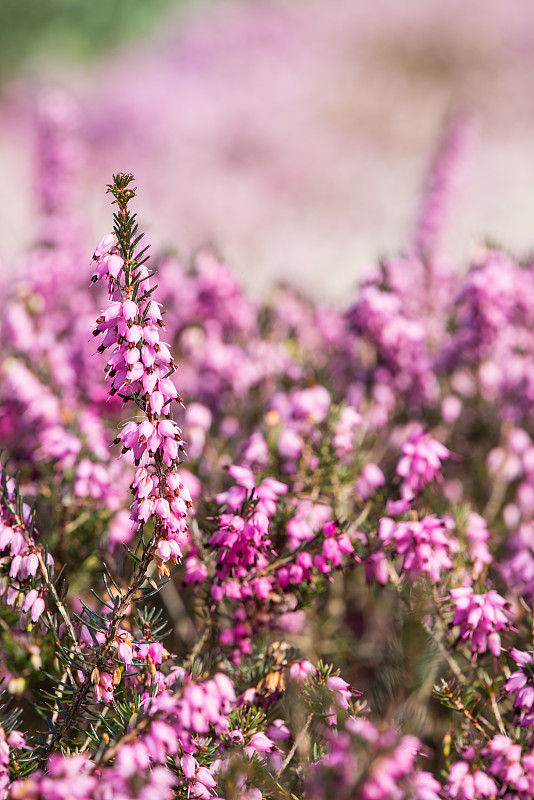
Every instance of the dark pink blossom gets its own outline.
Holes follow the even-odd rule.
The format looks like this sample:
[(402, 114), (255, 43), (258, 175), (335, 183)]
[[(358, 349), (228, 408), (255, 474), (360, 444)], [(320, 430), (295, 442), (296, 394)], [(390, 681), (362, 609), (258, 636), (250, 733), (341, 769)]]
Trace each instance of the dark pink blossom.
[(444, 459), (450, 458), (451, 454), (447, 448), (422, 430), (415, 430), (410, 436), (402, 448), (401, 455), (396, 470), (397, 474), (401, 479), (401, 495), (408, 500), (420, 493), (425, 486), (430, 483), (440, 475), (441, 463)]
[(379, 537), (384, 544), (392, 547), (393, 553), (402, 556), (402, 572), (411, 578), (416, 578), (426, 572), (434, 583), (439, 581), (442, 570), (450, 570), (452, 566), (451, 555), (459, 549), (457, 539), (452, 533), (455, 524), (449, 519), (442, 520), (433, 515), (420, 519), (407, 522), (397, 522), (390, 518), (385, 517), (380, 520)]
[(506, 600), (493, 589), (483, 594), (476, 594), (472, 587), (461, 587), (451, 590), (450, 596), (454, 613), (451, 625), (459, 628), (459, 641), (468, 642), (473, 654), (483, 654), (488, 650), (497, 658), (501, 652), (501, 639), (500, 632), (510, 629), (511, 625), (509, 611), (509, 605)]

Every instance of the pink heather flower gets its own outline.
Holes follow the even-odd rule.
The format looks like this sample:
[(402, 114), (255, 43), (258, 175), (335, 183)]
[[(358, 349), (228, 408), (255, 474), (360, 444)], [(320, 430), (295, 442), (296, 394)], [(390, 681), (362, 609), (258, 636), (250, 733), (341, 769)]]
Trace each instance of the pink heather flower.
[(389, 798), (398, 796), (398, 790), (399, 782), (413, 775), (415, 768), (415, 759), (422, 746), (417, 737), (407, 735), (401, 738), (391, 753), (379, 753), (378, 757), (372, 762), (369, 772), (364, 781), (359, 796), (363, 800), (385, 800)]
[(459, 626), (459, 640), (463, 642), (469, 642), (473, 654), (482, 654), (489, 650), (496, 658), (501, 654), (501, 640), (498, 632), (510, 628), (510, 621), (507, 612), (509, 605), (505, 599), (492, 589), (483, 594), (475, 594), (472, 587), (461, 587), (450, 591), (450, 595), (454, 612), (452, 626)]
[(50, 757), (47, 763), (47, 774), (40, 782), (40, 796), (54, 800), (58, 800), (70, 795), (75, 800), (84, 800), (92, 795), (98, 784), (98, 779), (94, 776), (85, 773), (91, 764), (84, 755), (78, 754), (67, 757), (58, 754)]
[(25, 613), (31, 609), (34, 603), (38, 596), (38, 592), (37, 589), (32, 589), (27, 594), (22, 607), (22, 611)]
[(151, 659), (153, 664), (158, 665), (162, 663), (163, 657), (164, 649), (163, 645), (159, 642), (151, 642), (148, 647), (148, 654)]
[[(22, 556), (18, 554), (12, 558), (10, 569), (9, 572), (9, 576), (12, 578), (17, 578), (22, 571)], [(22, 575), (19, 576), (22, 578)]]
[[(179, 488), (181, 496), (185, 499), (186, 503), (191, 503), (195, 502), (199, 499), (202, 490), (200, 481), (196, 475), (186, 469), (180, 469), (180, 479)], [(167, 480), (169, 486), (169, 479), (172, 474), (172, 472)]]
[(496, 797), (498, 790), (496, 783), (487, 773), (477, 769), (472, 770), (470, 764), (465, 761), (458, 761), (452, 765), (449, 772), (447, 790), (448, 796), (454, 800), (477, 800), (480, 798), (488, 797), (492, 798)]
[(509, 737), (505, 735), (496, 735), (487, 745), (481, 753), (488, 759), (487, 771), (496, 778), (499, 783), (507, 789), (505, 797), (517, 797), (521, 800), (529, 800), (534, 794), (534, 754), (531, 750), (524, 753), (520, 744), (515, 742)]
[(316, 675), (317, 670), (311, 662), (307, 660), (303, 660), (299, 661), (296, 661), (291, 664), (289, 670), (289, 674), (290, 678), (300, 684), (305, 682), (311, 674), (311, 676)]
[(334, 426), (334, 434), (332, 442), (335, 452), (339, 458), (344, 458), (353, 452), (354, 448), (354, 436), (356, 429), (360, 427), (362, 423), (362, 418), (358, 411), (352, 406), (347, 406), (342, 409), (339, 417)]
[(229, 469), (229, 473), (236, 481), (236, 485), (231, 487), (228, 491), (220, 493), (216, 497), (217, 502), (221, 504), (226, 503), (230, 509), (235, 510), (239, 509), (247, 496), (253, 494), (258, 500), (256, 507), (257, 511), (261, 511), (269, 517), (275, 513), (277, 505), (278, 496), (287, 493), (288, 489), (287, 485), (271, 477), (267, 477), (256, 487), (255, 476), (249, 467), (233, 465)]
[(187, 779), (193, 778), (198, 768), (198, 763), (194, 757), (190, 754), (186, 754), (180, 758), (180, 765), (184, 774)]
[(499, 478), (508, 482), (515, 480), (522, 474), (522, 465), (520, 456), (516, 453), (503, 447), (497, 447), (490, 451), (486, 460), (488, 470), (491, 476), (495, 478)]
[(108, 539), (111, 546), (112, 547), (122, 544), (129, 544), (134, 536), (134, 527), (130, 518), (130, 515), (126, 509), (120, 509), (115, 515), (109, 525), (108, 534)]
[(414, 250), (423, 259), (431, 259), (439, 249), (439, 240), (444, 228), (460, 184), (467, 151), (471, 149), (472, 127), (470, 120), (466, 118), (456, 118), (447, 128), (433, 163), (418, 213), (413, 240)]
[(308, 389), (297, 391), (292, 395), (291, 400), (293, 413), (296, 418), (304, 418), (317, 423), (321, 422), (325, 419), (329, 409), (331, 400), (330, 395), (326, 388), (320, 385), (317, 385)]
[(338, 676), (331, 676), (326, 680), (326, 685), (329, 690), (333, 692), (334, 696), (334, 701), (339, 708), (346, 710), (354, 693), (349, 684), (340, 677)]
[(259, 732), (252, 735), (250, 739), (250, 746), (255, 750), (259, 752), (271, 752), (277, 749), (277, 748), (273, 740), (268, 737), (267, 735), (262, 732)]
[(157, 550), (159, 555), (162, 561), (167, 561), (171, 558), (171, 553), (170, 542), (167, 540), (162, 540), (158, 543)]
[[(209, 540), (209, 544), (217, 547), (217, 576), (220, 582), (227, 581), (224, 593), (236, 597), (242, 593), (235, 579), (247, 578), (254, 568), (262, 568), (267, 564), (265, 552), (270, 543), (268, 536), (268, 517), (263, 512), (255, 512), (246, 520), (239, 516), (230, 514), (222, 514), (219, 518), (219, 527)], [(228, 577), (234, 579), (228, 582)], [(215, 592), (219, 588), (214, 586)]]
[(38, 569), (39, 563), (37, 556), (35, 552), (30, 552), (23, 557), (23, 570), (26, 575), (34, 577), (36, 574)]
[(166, 498), (159, 497), (155, 500), (154, 507), (154, 513), (158, 516), (163, 520), (168, 519), (171, 513), (169, 502)]
[(124, 264), (124, 260), (117, 254), (109, 255), (105, 262), (108, 274), (116, 280), (120, 271)]
[(314, 563), (317, 568), (324, 573), (330, 572), (332, 566), (338, 567), (341, 565), (343, 554), (350, 554), (355, 550), (348, 534), (339, 532), (336, 524), (332, 522), (328, 522), (323, 528), (323, 532), (325, 537), (322, 546), (322, 553), (317, 554), (314, 558)]
[(366, 558), (364, 563), (366, 578), (369, 582), (373, 578), (379, 583), (383, 585), (387, 585), (389, 578), (389, 563), (384, 552), (378, 551), (371, 554)]
[(452, 568), (451, 554), (459, 549), (456, 538), (452, 536), (450, 532), (454, 527), (453, 521), (447, 519), (441, 520), (433, 514), (419, 521), (397, 522), (387, 517), (380, 519), (379, 537), (382, 542), (392, 545), (396, 553), (403, 556), (402, 570), (411, 578), (416, 578), (426, 572), (434, 582), (438, 582), (443, 569), (448, 570)]
[(411, 791), (414, 800), (442, 800), (442, 788), (440, 783), (431, 773), (424, 771), (417, 771), (411, 779), (412, 788)]
[(194, 427), (198, 427), (205, 431), (209, 430), (212, 422), (212, 414), (208, 407), (199, 403), (190, 403), (187, 407), (185, 415), (185, 421), (187, 426)]
[(185, 433), (187, 441), (187, 448), (189, 456), (196, 458), (200, 456), (204, 447), (207, 432), (211, 426), (212, 418), (211, 411), (205, 406), (199, 403), (192, 403), (187, 406), (185, 417)]
[(117, 658), (123, 662), (125, 666), (132, 664), (133, 658), (132, 642), (129, 636), (125, 635), (124, 639), (120, 641), (117, 647), (116, 654)]
[(147, 769), (150, 763), (150, 756), (143, 742), (136, 741), (131, 743), (127, 743), (118, 751), (116, 763), (121, 775), (128, 778), (143, 770)]
[(401, 457), (397, 465), (396, 471), (401, 479), (401, 497), (410, 499), (420, 492), (425, 486), (439, 476), (442, 460), (450, 458), (451, 454), (449, 450), (437, 440), (431, 438), (429, 434), (420, 429), (411, 434), (401, 451)]
[[(278, 571), (278, 582), (283, 589), (292, 584), (298, 585), (304, 581), (310, 580), (313, 567), (315, 560), (310, 553), (303, 551), (298, 553), (294, 562), (286, 567), (281, 567)], [(326, 563), (322, 555), (318, 565), (319, 566)], [(329, 566), (326, 571), (329, 571)]]
[(532, 651), (528, 652), (518, 650), (514, 647), (510, 652), (510, 654), (520, 668), (511, 675), (503, 686), (503, 690), (510, 693), (515, 692), (514, 706), (519, 716), (521, 726), (530, 726), (534, 724), (534, 660)]
[(241, 462), (246, 466), (250, 466), (255, 465), (260, 468), (265, 467), (269, 461), (269, 450), (268, 445), (264, 437), (259, 431), (255, 431), (250, 437), (245, 447), (241, 457)]
[(404, 498), (396, 500), (388, 499), (386, 502), (386, 512), (390, 515), (395, 516), (399, 516), (405, 513), (411, 509), (411, 504), (414, 498), (413, 497), (409, 499)]
[(177, 733), (174, 727), (167, 722), (161, 719), (156, 719), (151, 724), (147, 732), (143, 738), (143, 742), (152, 760), (161, 763), (165, 763), (167, 759), (168, 755), (175, 755), (179, 749), (179, 743)]
[(268, 734), (269, 738), (275, 741), (278, 740), (287, 740), (290, 738), (291, 734), (289, 729), (282, 719), (275, 719), (268, 729)]
[(297, 515), (288, 521), (286, 528), (286, 532), (288, 539), (288, 545), (289, 549), (294, 550), (298, 548), (302, 542), (311, 540), (314, 536), (314, 533), (309, 523), (305, 517), (298, 513)]
[(305, 610), (301, 609), (296, 611), (290, 611), (279, 615), (277, 621), (277, 627), (284, 631), (293, 634), (300, 634), (304, 631), (306, 623), (306, 615)]
[(113, 677), (110, 673), (104, 672), (100, 672), (99, 680), (94, 686), (94, 698), (95, 702), (100, 703), (109, 704), (113, 702), (114, 693), (113, 690)]
[(29, 749), (29, 745), (26, 744), (25, 736), (21, 732), (17, 730), (13, 730), (8, 734), (7, 739), (10, 746), (15, 749)]
[(45, 609), (45, 603), (43, 598), (39, 595), (32, 605), (31, 611), (30, 618), (33, 623), (36, 623)]
[(501, 565), (501, 571), (508, 587), (517, 595), (522, 595), (529, 601), (533, 598), (534, 584), (534, 558), (533, 554), (534, 534), (534, 520), (529, 520), (521, 523), (507, 539), (507, 553), (504, 561)]
[(236, 699), (234, 686), (230, 678), (226, 675), (222, 673), (216, 673), (213, 678), (213, 685), (209, 684), (211, 692), (218, 697), (228, 708), (235, 703)]
[(21, 592), (16, 588), (12, 586), (9, 586), (5, 595), (5, 603), (10, 606), (15, 604), (20, 605), (20, 600), (23, 596), (22, 592)]
[(279, 453), (284, 459), (295, 460), (299, 459), (304, 448), (304, 440), (298, 432), (290, 427), (284, 427), (280, 432), (277, 443), (277, 448)]
[(257, 788), (251, 787), (242, 792), (239, 796), (239, 800), (262, 800), (263, 796), (262, 792)]
[(99, 242), (96, 247), (94, 253), (94, 258), (99, 259), (109, 252), (113, 246), (115, 241), (115, 237), (114, 233), (109, 233), (104, 236)]
[(531, 459), (534, 454), (532, 447), (532, 440), (528, 433), (522, 428), (515, 427), (510, 430), (507, 437), (509, 447), (515, 452), (523, 455), (523, 460), (527, 459), (527, 460)]
[(381, 486), (385, 485), (385, 477), (381, 469), (375, 463), (368, 463), (363, 468), (361, 474), (355, 483), (355, 491), (358, 498), (365, 501), (373, 494), (375, 490)]
[(205, 767), (199, 767), (195, 776), (196, 780), (191, 786), (191, 797), (200, 798), (203, 800), (212, 796), (214, 792), (217, 782), (216, 780), (209, 770)]
[(199, 559), (198, 555), (191, 553), (185, 557), (185, 571), (184, 582), (185, 584), (194, 583), (201, 583), (208, 577), (209, 573), (207, 565)]
[(489, 550), (487, 543), (490, 537), (490, 532), (488, 529), (486, 521), (478, 514), (474, 512), (470, 512), (467, 523), (466, 536), (470, 558), (473, 564), (473, 577), (478, 578), (481, 574), (484, 568), (494, 560)]
[(246, 755), (251, 759), (256, 754), (266, 754), (270, 764), (276, 771), (281, 766), (282, 760), (282, 752), (278, 747), (275, 742), (264, 733), (260, 731), (251, 736), (249, 742), (243, 749)]
[(450, 424), (454, 423), (460, 415), (462, 410), (462, 401), (456, 395), (449, 395), (442, 400), (441, 407), (441, 413), (444, 421)]

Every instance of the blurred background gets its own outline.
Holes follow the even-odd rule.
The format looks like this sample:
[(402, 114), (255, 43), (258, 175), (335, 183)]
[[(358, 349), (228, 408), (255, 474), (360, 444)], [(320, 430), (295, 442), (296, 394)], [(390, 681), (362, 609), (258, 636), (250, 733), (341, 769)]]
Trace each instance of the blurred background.
[(447, 122), (460, 116), (464, 120), (463, 157), (444, 248), (462, 266), (479, 240), (488, 238), (523, 255), (531, 249), (534, 202), (534, 4), (529, 0), (426, 0), (335, 0), (93, 0), (1, 0), (0, 15), (0, 271), (6, 275), (18, 269), (23, 252), (38, 236), (35, 216), (43, 115), (64, 131), (72, 181), (69, 197), (88, 251), (111, 226), (110, 204), (104, 190), (113, 172), (128, 171), (136, 175), (139, 219), (157, 248), (177, 250), (185, 260), (204, 243), (213, 242), (249, 289), (260, 293), (276, 279), (295, 283), (313, 296), (344, 303), (366, 265), (382, 255), (408, 248), (426, 174)]

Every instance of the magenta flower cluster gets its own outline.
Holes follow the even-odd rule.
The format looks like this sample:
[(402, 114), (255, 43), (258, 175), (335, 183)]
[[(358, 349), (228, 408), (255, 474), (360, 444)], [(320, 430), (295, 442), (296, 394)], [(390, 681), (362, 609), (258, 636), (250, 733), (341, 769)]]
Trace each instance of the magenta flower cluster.
[(31, 511), (27, 503), (17, 503), (14, 480), (6, 475), (0, 465), (0, 478), (4, 487), (3, 496), (0, 502), (0, 550), (3, 562), (7, 568), (0, 582), (0, 594), (4, 603), (19, 610), (21, 614), (20, 625), (23, 630), (28, 623), (37, 623), (45, 609), (44, 594), (46, 590), (43, 578), (53, 573), (53, 559), (45, 554), (41, 546), (37, 544), (34, 535), (39, 535), (35, 527), (30, 534), (28, 527), (32, 517)]
[(55, 192), (40, 175), (42, 238), (26, 260), (24, 278), (7, 282), (0, 322), (0, 445), (5, 449), (0, 474), (0, 677), (0, 800), (70, 800), (223, 798), (245, 800), (339, 797), (348, 800), (526, 799), (534, 794), (534, 665), (533, 646), (534, 514), (533, 339), (532, 264), (483, 245), (475, 251), (469, 269), (456, 272), (438, 248), (441, 219), (462, 131), (454, 127), (428, 184), (413, 239), (402, 256), (382, 259), (344, 310), (328, 308), (281, 287), (270, 301), (251, 300), (215, 252), (202, 249), (187, 269), (172, 255), (149, 261), (130, 206), (135, 196), (132, 175), (117, 174), (109, 188), (116, 208), (113, 231), (102, 238), (86, 271), (68, 197), (80, 152), (67, 146), (78, 135), (69, 107), (50, 96), (41, 113), (42, 171), (57, 180)]
[(471, 586), (464, 586), (451, 590), (450, 595), (454, 614), (451, 625), (459, 628), (459, 639), (464, 642), (468, 642), (474, 655), (489, 651), (496, 657), (500, 656), (502, 644), (500, 631), (506, 631), (510, 626), (510, 620), (507, 601), (492, 588), (487, 593), (476, 594)]
[(181, 559), (183, 546), (187, 541), (187, 514), (192, 505), (191, 495), (175, 470), (184, 447), (180, 429), (170, 415), (170, 403), (180, 397), (171, 379), (174, 364), (168, 346), (160, 340), (160, 331), (163, 327), (162, 315), (158, 304), (152, 297), (148, 270), (144, 265), (127, 272), (124, 260), (116, 251), (115, 237), (109, 233), (98, 244), (94, 255), (95, 267), (94, 280), (107, 278), (111, 302), (98, 320), (93, 334), (104, 337), (98, 349), (101, 353), (110, 350), (106, 367), (111, 396), (118, 394), (125, 401), (134, 399), (146, 414), (145, 420), (126, 423), (114, 442), (122, 445), (122, 454), (131, 453), (137, 468), (131, 487), (134, 495), (131, 519), (141, 526), (153, 517), (157, 518), (161, 535), (157, 544), (156, 561), (160, 574), (169, 574), (167, 562), (176, 563)]

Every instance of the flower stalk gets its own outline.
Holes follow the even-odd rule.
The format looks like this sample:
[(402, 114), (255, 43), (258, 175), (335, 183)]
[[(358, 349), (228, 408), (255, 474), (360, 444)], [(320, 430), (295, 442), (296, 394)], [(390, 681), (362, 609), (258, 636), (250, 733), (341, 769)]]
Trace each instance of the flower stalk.
[[(108, 188), (118, 209), (114, 216), (114, 231), (103, 238), (95, 250), (93, 282), (106, 276), (109, 290), (109, 305), (97, 320), (94, 335), (104, 337), (98, 352), (110, 352), (106, 368), (110, 396), (117, 394), (126, 403), (135, 403), (144, 418), (126, 424), (113, 443), (122, 443), (122, 454), (131, 454), (137, 468), (131, 488), (134, 497), (131, 518), (142, 535), (142, 555), (126, 588), (111, 596), (113, 610), (106, 624), (103, 639), (95, 651), (95, 655), (53, 735), (45, 755), (63, 743), (74, 725), (93, 686), (96, 700), (102, 699), (101, 674), (113, 669), (113, 681), (107, 689), (112, 699), (113, 689), (121, 680), (120, 668), (110, 666), (117, 657), (126, 665), (131, 663), (131, 643), (121, 633), (121, 627), (148, 576), (150, 566), (154, 561), (161, 577), (170, 575), (169, 564), (181, 560), (183, 545), (188, 541), (187, 514), (192, 505), (190, 496), (177, 470), (184, 447), (180, 429), (171, 417), (170, 402), (181, 399), (169, 378), (176, 367), (167, 345), (160, 341), (159, 330), (165, 328), (159, 306), (151, 297), (156, 287), (150, 287), (151, 275), (146, 266), (146, 249), (136, 250), (144, 234), (139, 234), (135, 215), (130, 213), (128, 206), (136, 191), (131, 186), (133, 175), (117, 174)], [(150, 538), (145, 543), (144, 528), (149, 521), (153, 524)]]

